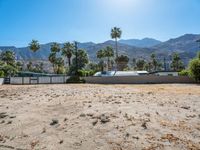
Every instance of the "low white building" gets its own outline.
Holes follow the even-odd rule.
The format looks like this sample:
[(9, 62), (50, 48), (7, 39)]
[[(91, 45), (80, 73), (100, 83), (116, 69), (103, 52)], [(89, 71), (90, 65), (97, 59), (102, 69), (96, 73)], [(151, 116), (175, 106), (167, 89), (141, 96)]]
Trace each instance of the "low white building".
[(158, 76), (179, 76), (178, 72), (174, 71), (158, 71), (150, 73), (151, 74)]
[(105, 71), (103, 72), (97, 72), (94, 76), (104, 77), (117, 76), (135, 76), (146, 75), (150, 74), (146, 71)]

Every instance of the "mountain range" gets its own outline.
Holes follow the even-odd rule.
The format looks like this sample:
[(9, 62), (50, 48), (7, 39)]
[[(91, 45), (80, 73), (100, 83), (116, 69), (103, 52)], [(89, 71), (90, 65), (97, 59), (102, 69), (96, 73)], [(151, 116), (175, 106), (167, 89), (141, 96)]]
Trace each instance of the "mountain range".
[[(150, 38), (145, 38), (141, 40), (136, 39), (120, 40), (118, 45), (119, 47), (119, 53), (125, 55), (129, 56), (130, 59), (134, 58), (138, 59), (139, 58), (149, 59), (151, 54), (154, 53), (156, 54), (158, 59), (162, 60), (165, 58), (169, 60), (170, 60), (172, 55), (174, 52), (178, 52), (186, 65), (190, 59), (196, 56), (197, 51), (200, 49), (198, 44), (196, 41), (200, 38), (200, 34), (185, 34), (185, 35), (163, 42)], [(42, 60), (48, 60), (48, 56), (50, 52), (50, 47), (52, 43), (47, 43), (49, 44), (42, 44), (40, 50), (35, 53), (31, 52), (28, 47), (16, 48), (18, 47), (10, 46), (0, 46), (0, 51), (10, 50), (14, 51), (18, 60), (29, 60), (33, 59)], [(96, 44), (97, 43), (90, 42), (84, 43), (80, 43), (79, 42), (78, 47), (86, 50), (89, 56), (91, 61), (97, 61), (96, 54), (97, 51), (107, 46), (110, 46), (115, 47), (115, 42), (111, 40), (105, 42)], [(60, 43), (60, 46), (63, 46), (63, 43)]]

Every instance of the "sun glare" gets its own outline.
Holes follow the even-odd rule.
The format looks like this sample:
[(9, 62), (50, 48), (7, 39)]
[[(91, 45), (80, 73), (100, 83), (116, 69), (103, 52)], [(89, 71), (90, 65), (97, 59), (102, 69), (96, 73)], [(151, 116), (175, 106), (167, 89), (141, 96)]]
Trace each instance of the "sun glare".
[(139, 0), (101, 0), (100, 2), (102, 6), (108, 10), (116, 12), (114, 11), (122, 12), (120, 13), (124, 12), (128, 12), (134, 9), (136, 9), (138, 4)]

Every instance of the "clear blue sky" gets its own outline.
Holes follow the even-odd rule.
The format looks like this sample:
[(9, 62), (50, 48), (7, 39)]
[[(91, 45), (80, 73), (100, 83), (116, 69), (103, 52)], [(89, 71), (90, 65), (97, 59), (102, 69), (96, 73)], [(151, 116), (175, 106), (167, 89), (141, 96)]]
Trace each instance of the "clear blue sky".
[(45, 43), (54, 41), (59, 42), (71, 41), (76, 40), (82, 42), (86, 42), (90, 41), (97, 42), (102, 42), (110, 39), (110, 31), (112, 27), (116, 26), (120, 27), (123, 31), (122, 39), (151, 37), (163, 41), (188, 33), (200, 33), (200, 0), (0, 0), (0, 45), (3, 46), (11, 45), (18, 46), (26, 46), (32, 39), (36, 39), (40, 41), (40, 43)]

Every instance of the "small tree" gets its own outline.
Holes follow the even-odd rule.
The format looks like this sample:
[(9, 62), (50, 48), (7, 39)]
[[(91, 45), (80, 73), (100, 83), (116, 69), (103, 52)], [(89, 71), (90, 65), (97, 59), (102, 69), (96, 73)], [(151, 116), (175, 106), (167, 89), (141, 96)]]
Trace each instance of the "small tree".
[(0, 54), (0, 60), (6, 64), (8, 65), (15, 66), (15, 56), (14, 52), (10, 51), (12, 50), (8, 50), (3, 52)]
[(14, 52), (13, 52), (9, 50), (5, 51), (0, 54), (0, 66), (1, 76), (13, 76), (18, 72), (18, 68), (16, 64), (15, 57), (15, 56)]
[(190, 61), (189, 66), (190, 76), (194, 78), (196, 81), (196, 82), (200, 82), (200, 51), (197, 56), (198, 57)]
[(2, 78), (6, 75), (4, 75), (4, 71), (2, 70), (0, 70), (0, 78)]
[(128, 56), (121, 55), (122, 56), (118, 56), (120, 57), (116, 58), (115, 62), (116, 61), (118, 65), (118, 70), (124, 71), (123, 70), (128, 67), (128, 64), (129, 60)]
[(137, 70), (144, 70), (145, 66), (146, 63), (144, 59), (140, 59), (136, 62), (136, 66)]

